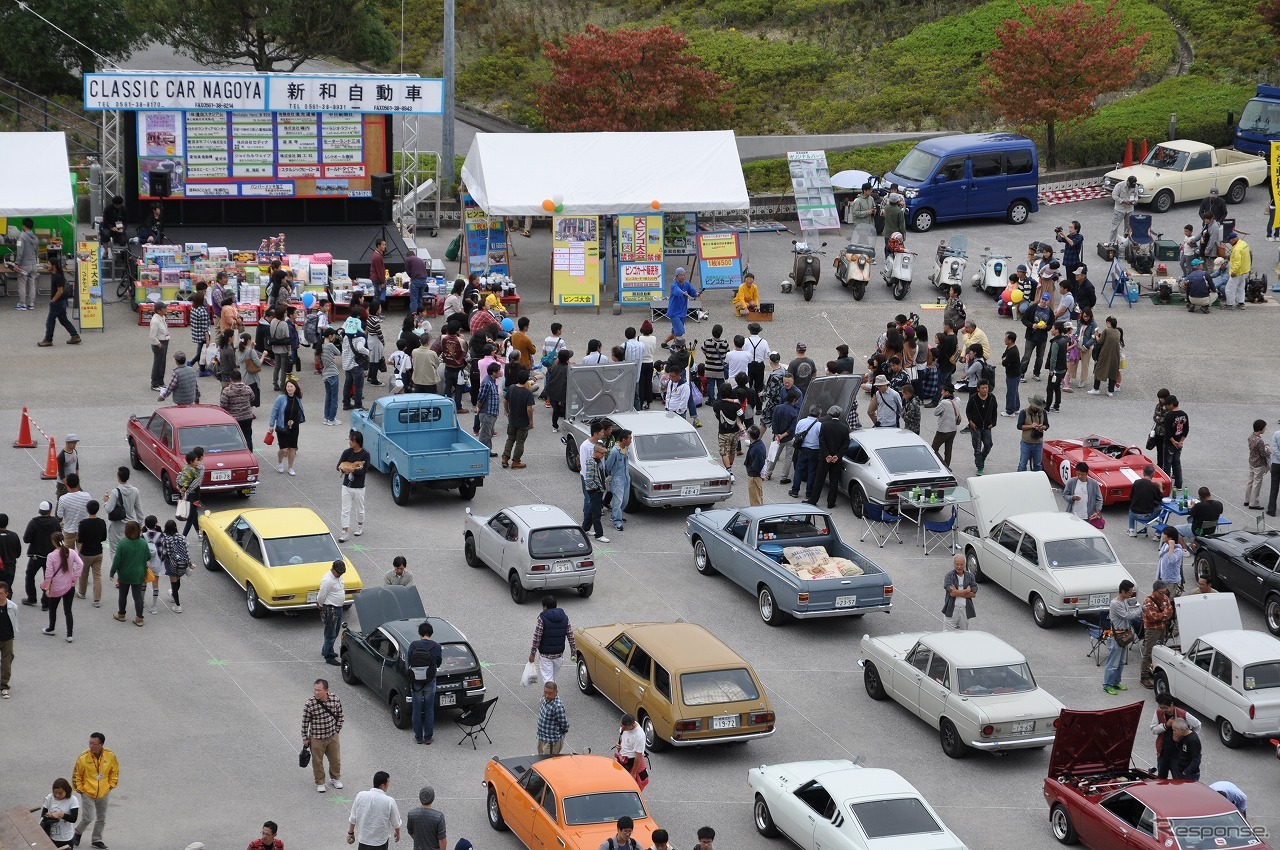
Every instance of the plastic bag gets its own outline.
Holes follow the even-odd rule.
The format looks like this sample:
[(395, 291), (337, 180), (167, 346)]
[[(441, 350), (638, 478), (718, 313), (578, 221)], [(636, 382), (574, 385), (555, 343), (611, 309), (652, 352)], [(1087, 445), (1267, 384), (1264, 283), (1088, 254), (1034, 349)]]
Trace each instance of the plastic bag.
[(525, 686), (534, 684), (538, 681), (539, 675), (538, 667), (535, 662), (528, 662), (524, 668), (521, 677), (521, 684)]

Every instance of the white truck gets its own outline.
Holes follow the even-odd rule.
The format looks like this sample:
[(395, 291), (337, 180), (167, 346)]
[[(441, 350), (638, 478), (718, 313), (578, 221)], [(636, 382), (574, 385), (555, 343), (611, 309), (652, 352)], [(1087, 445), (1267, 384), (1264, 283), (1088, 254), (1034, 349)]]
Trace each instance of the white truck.
[(1108, 172), (1103, 179), (1103, 186), (1109, 194), (1118, 183), (1125, 182), (1130, 175), (1135, 176), (1140, 189), (1138, 203), (1150, 206), (1157, 213), (1167, 213), (1174, 203), (1204, 199), (1214, 187), (1229, 204), (1237, 204), (1244, 200), (1248, 187), (1265, 183), (1268, 176), (1268, 163), (1262, 157), (1240, 152), (1230, 148), (1216, 149), (1207, 144), (1188, 140), (1174, 140), (1157, 144), (1140, 163)]

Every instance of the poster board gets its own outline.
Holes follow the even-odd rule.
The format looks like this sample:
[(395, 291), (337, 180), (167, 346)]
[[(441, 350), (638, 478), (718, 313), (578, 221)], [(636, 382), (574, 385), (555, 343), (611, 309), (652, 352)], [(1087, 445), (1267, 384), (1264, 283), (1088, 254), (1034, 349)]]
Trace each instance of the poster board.
[[(1272, 141), (1270, 145), (1270, 168), (1269, 177), (1272, 198), (1280, 198), (1280, 142)], [(1276, 204), (1271, 224), (1271, 228), (1280, 228), (1280, 204)]]
[(665, 297), (663, 254), (663, 215), (659, 213), (617, 215), (618, 287), (618, 302), (624, 305), (646, 305), (655, 298)]
[(702, 289), (728, 289), (736, 291), (742, 282), (741, 248), (738, 234), (735, 230), (724, 232), (703, 232), (697, 234), (697, 249)]
[(82, 241), (76, 243), (76, 265), (77, 299), (79, 314), (79, 325), (81, 329), (103, 329), (103, 308), (100, 272), (100, 244), (96, 241)]
[(684, 213), (673, 213), (664, 215), (663, 230), (663, 248), (665, 256), (693, 256), (696, 252), (696, 240), (698, 232), (698, 215), (695, 211)]
[(462, 200), (465, 213), (464, 228), (468, 272), (484, 275), (492, 273), (510, 276), (505, 220), (501, 216), (491, 217), (478, 205), (470, 194), (463, 193)]
[(552, 276), (552, 296), (553, 308), (568, 307), (598, 307), (600, 299), (600, 219), (596, 216), (570, 216), (558, 215), (553, 217)]
[(840, 230), (841, 226), (827, 162), (824, 151), (788, 152), (787, 156), (801, 233), (825, 230)]

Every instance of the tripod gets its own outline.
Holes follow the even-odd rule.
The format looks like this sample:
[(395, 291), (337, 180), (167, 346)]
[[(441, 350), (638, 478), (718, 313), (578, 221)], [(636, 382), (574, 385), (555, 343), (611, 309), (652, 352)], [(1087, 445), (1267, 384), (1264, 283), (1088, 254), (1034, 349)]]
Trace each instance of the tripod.
[(402, 264), (405, 258), (391, 236), (388, 223), (383, 222), (358, 259), (363, 260), (373, 253), (379, 240), (385, 242), (387, 246), (384, 256), (384, 261), (393, 256), (398, 257)]
[(1108, 297), (1107, 306), (1111, 307), (1115, 297), (1119, 295), (1123, 297), (1128, 307), (1132, 309), (1133, 303), (1129, 299), (1127, 290), (1130, 278), (1118, 255), (1113, 253), (1104, 281), (1103, 287)]

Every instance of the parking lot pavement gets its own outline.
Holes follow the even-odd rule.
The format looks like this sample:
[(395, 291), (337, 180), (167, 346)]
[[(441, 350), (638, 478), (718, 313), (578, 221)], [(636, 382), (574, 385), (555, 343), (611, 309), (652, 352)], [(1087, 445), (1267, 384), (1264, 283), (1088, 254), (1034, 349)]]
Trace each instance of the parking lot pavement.
[[(163, 610), (138, 629), (78, 600), (74, 645), (42, 638), (39, 611), (23, 607), (10, 700), (0, 704), (4, 742), (0, 800), (35, 806), (85, 747), (89, 732), (102, 731), (122, 764), (105, 837), (112, 847), (180, 848), (197, 839), (211, 848), (244, 847), (271, 818), (289, 847), (337, 847), (342, 841), (350, 802), (380, 768), (391, 772), (391, 792), (407, 812), (421, 784), (433, 784), (452, 839), (466, 836), (479, 846), (517, 847), (514, 837), (489, 833), (480, 782), (486, 758), (532, 752), (537, 689), (518, 685), (534, 622), (536, 602), (518, 608), (492, 571), (467, 569), (461, 553), (463, 502), (456, 494), (427, 494), (406, 507), (394, 506), (385, 476), (370, 474), (366, 534), (344, 546), (366, 584), (378, 582), (396, 554), (406, 554), (428, 611), (464, 629), (484, 663), (488, 693), (500, 697), (487, 744), (461, 747), (449, 713), (441, 715), (434, 747), (416, 747), (367, 687), (349, 687), (319, 658), (321, 627), (315, 614), (250, 620), (242, 593), (227, 575), (199, 569), (183, 587), (184, 614)], [(641, 511), (598, 553), (599, 585), (593, 597), (562, 600), (574, 625), (682, 618), (705, 625), (756, 666), (778, 710), (778, 733), (760, 742), (658, 754), (645, 798), (678, 847), (694, 845), (697, 826), (712, 824), (726, 849), (773, 846), (753, 831), (745, 771), (761, 763), (839, 756), (897, 770), (915, 784), (971, 848), (1051, 847), (1041, 787), (1048, 755), (1040, 750), (951, 761), (941, 753), (936, 732), (895, 703), (869, 700), (857, 665), (861, 635), (940, 629), (945, 554), (923, 555), (908, 543), (867, 550), (895, 579), (894, 613), (766, 627), (748, 595), (721, 577), (703, 578), (694, 571), (679, 511)], [(1273, 305), (1205, 316), (1121, 301), (1097, 314), (1118, 316), (1127, 341), (1124, 388), (1113, 398), (1068, 394), (1048, 436), (1077, 437), (1095, 433), (1142, 445), (1157, 388), (1173, 389), (1192, 419), (1184, 461), (1188, 486), (1208, 485), (1240, 524), (1247, 438), (1253, 418), (1277, 419), (1271, 364), (1279, 314)], [(44, 317), (11, 310), (12, 299), (0, 299), (0, 336), (7, 341), (4, 378), (0, 382), (0, 423), (15, 429), (24, 404), (46, 432), (78, 434), (86, 490), (104, 494), (126, 457), (126, 416), (153, 410), (146, 332), (124, 305), (108, 305), (106, 333), (85, 332), (83, 345), (37, 349)], [(798, 339), (821, 364), (841, 341), (865, 359), (886, 319), (914, 309), (932, 331), (941, 324), (927, 279), (937, 241), (959, 231), (970, 237), (972, 272), (984, 245), (1021, 258), (1029, 240), (1051, 238), (1054, 225), (1080, 220), (1095, 283), (1104, 267), (1092, 248), (1110, 220), (1110, 204), (1100, 201), (1043, 208), (1026, 227), (972, 221), (907, 237), (920, 256), (911, 295), (896, 303), (874, 276), (866, 300), (857, 303), (830, 276), (838, 238), (829, 235), (822, 280), (812, 303), (777, 291), (790, 265), (788, 234), (753, 234), (746, 244), (764, 296), (778, 305), (764, 336), (788, 355)], [(976, 627), (995, 633), (1025, 652), (1040, 683), (1071, 707), (1094, 708), (1151, 697), (1130, 667), (1124, 696), (1105, 695), (1085, 630), (1071, 622), (1039, 630), (1025, 604), (989, 584), (978, 594)], [(264, 481), (252, 500), (210, 499), (211, 507), (306, 505), (335, 527), (340, 503), (336, 463), (346, 431), (319, 426), (322, 388), (316, 375), (302, 377), (310, 421), (303, 429), (296, 478), (275, 474), (259, 442)], [(580, 491), (541, 405), (522, 471), (495, 469), (469, 506), (480, 514), (514, 503), (550, 501), (575, 514)], [(576, 352), (592, 337), (613, 341), (644, 315), (549, 311), (549, 238), (540, 230), (531, 240), (517, 238), (515, 272), (537, 338), (559, 320)], [(345, 790), (319, 795), (297, 763), (301, 707), (317, 677), (330, 678), (347, 711), (342, 740)], [(1204, 778), (1232, 780), (1251, 796), (1250, 819), (1273, 832), (1280, 829), (1273, 756), (1264, 745), (1227, 751), (1206, 722)], [(54, 486), (39, 479), (47, 448), (9, 451), (1, 508), (19, 533)], [(578, 692), (566, 668), (563, 681), (572, 749), (608, 754), (616, 739), (618, 710)], [(1155, 577), (1154, 546), (1123, 536), (1123, 510), (1107, 509), (1108, 537), (1141, 586)], [(1233, 212), (1254, 248), (1255, 264), (1270, 271), (1277, 245), (1261, 240), (1266, 193), (1254, 190)], [(1014, 429), (1002, 419), (987, 470), (1012, 470), (1018, 457)], [(1012, 322), (997, 317), (991, 299), (969, 294), (967, 308), (995, 342)], [(704, 305), (730, 336), (743, 330), (721, 292)], [(135, 472), (146, 512), (167, 516), (156, 480)], [(1157, 218), (1157, 229), (1173, 235), (1196, 216), (1194, 202)], [(833, 516), (846, 539), (863, 530), (842, 498)], [(963, 435), (956, 444), (956, 475), (973, 475), (972, 456)], [(741, 465), (731, 506), (747, 504)], [(170, 351), (191, 350), (187, 334), (177, 329)], [(1151, 738), (1142, 732), (1135, 753), (1151, 760)], [(1260, 613), (1245, 605), (1245, 626), (1262, 629)], [(790, 502), (776, 483), (767, 483), (768, 501)], [(216, 398), (217, 383), (201, 379), (205, 401)], [(710, 326), (694, 324), (689, 335), (702, 339)], [(451, 233), (428, 245), (441, 252)]]

